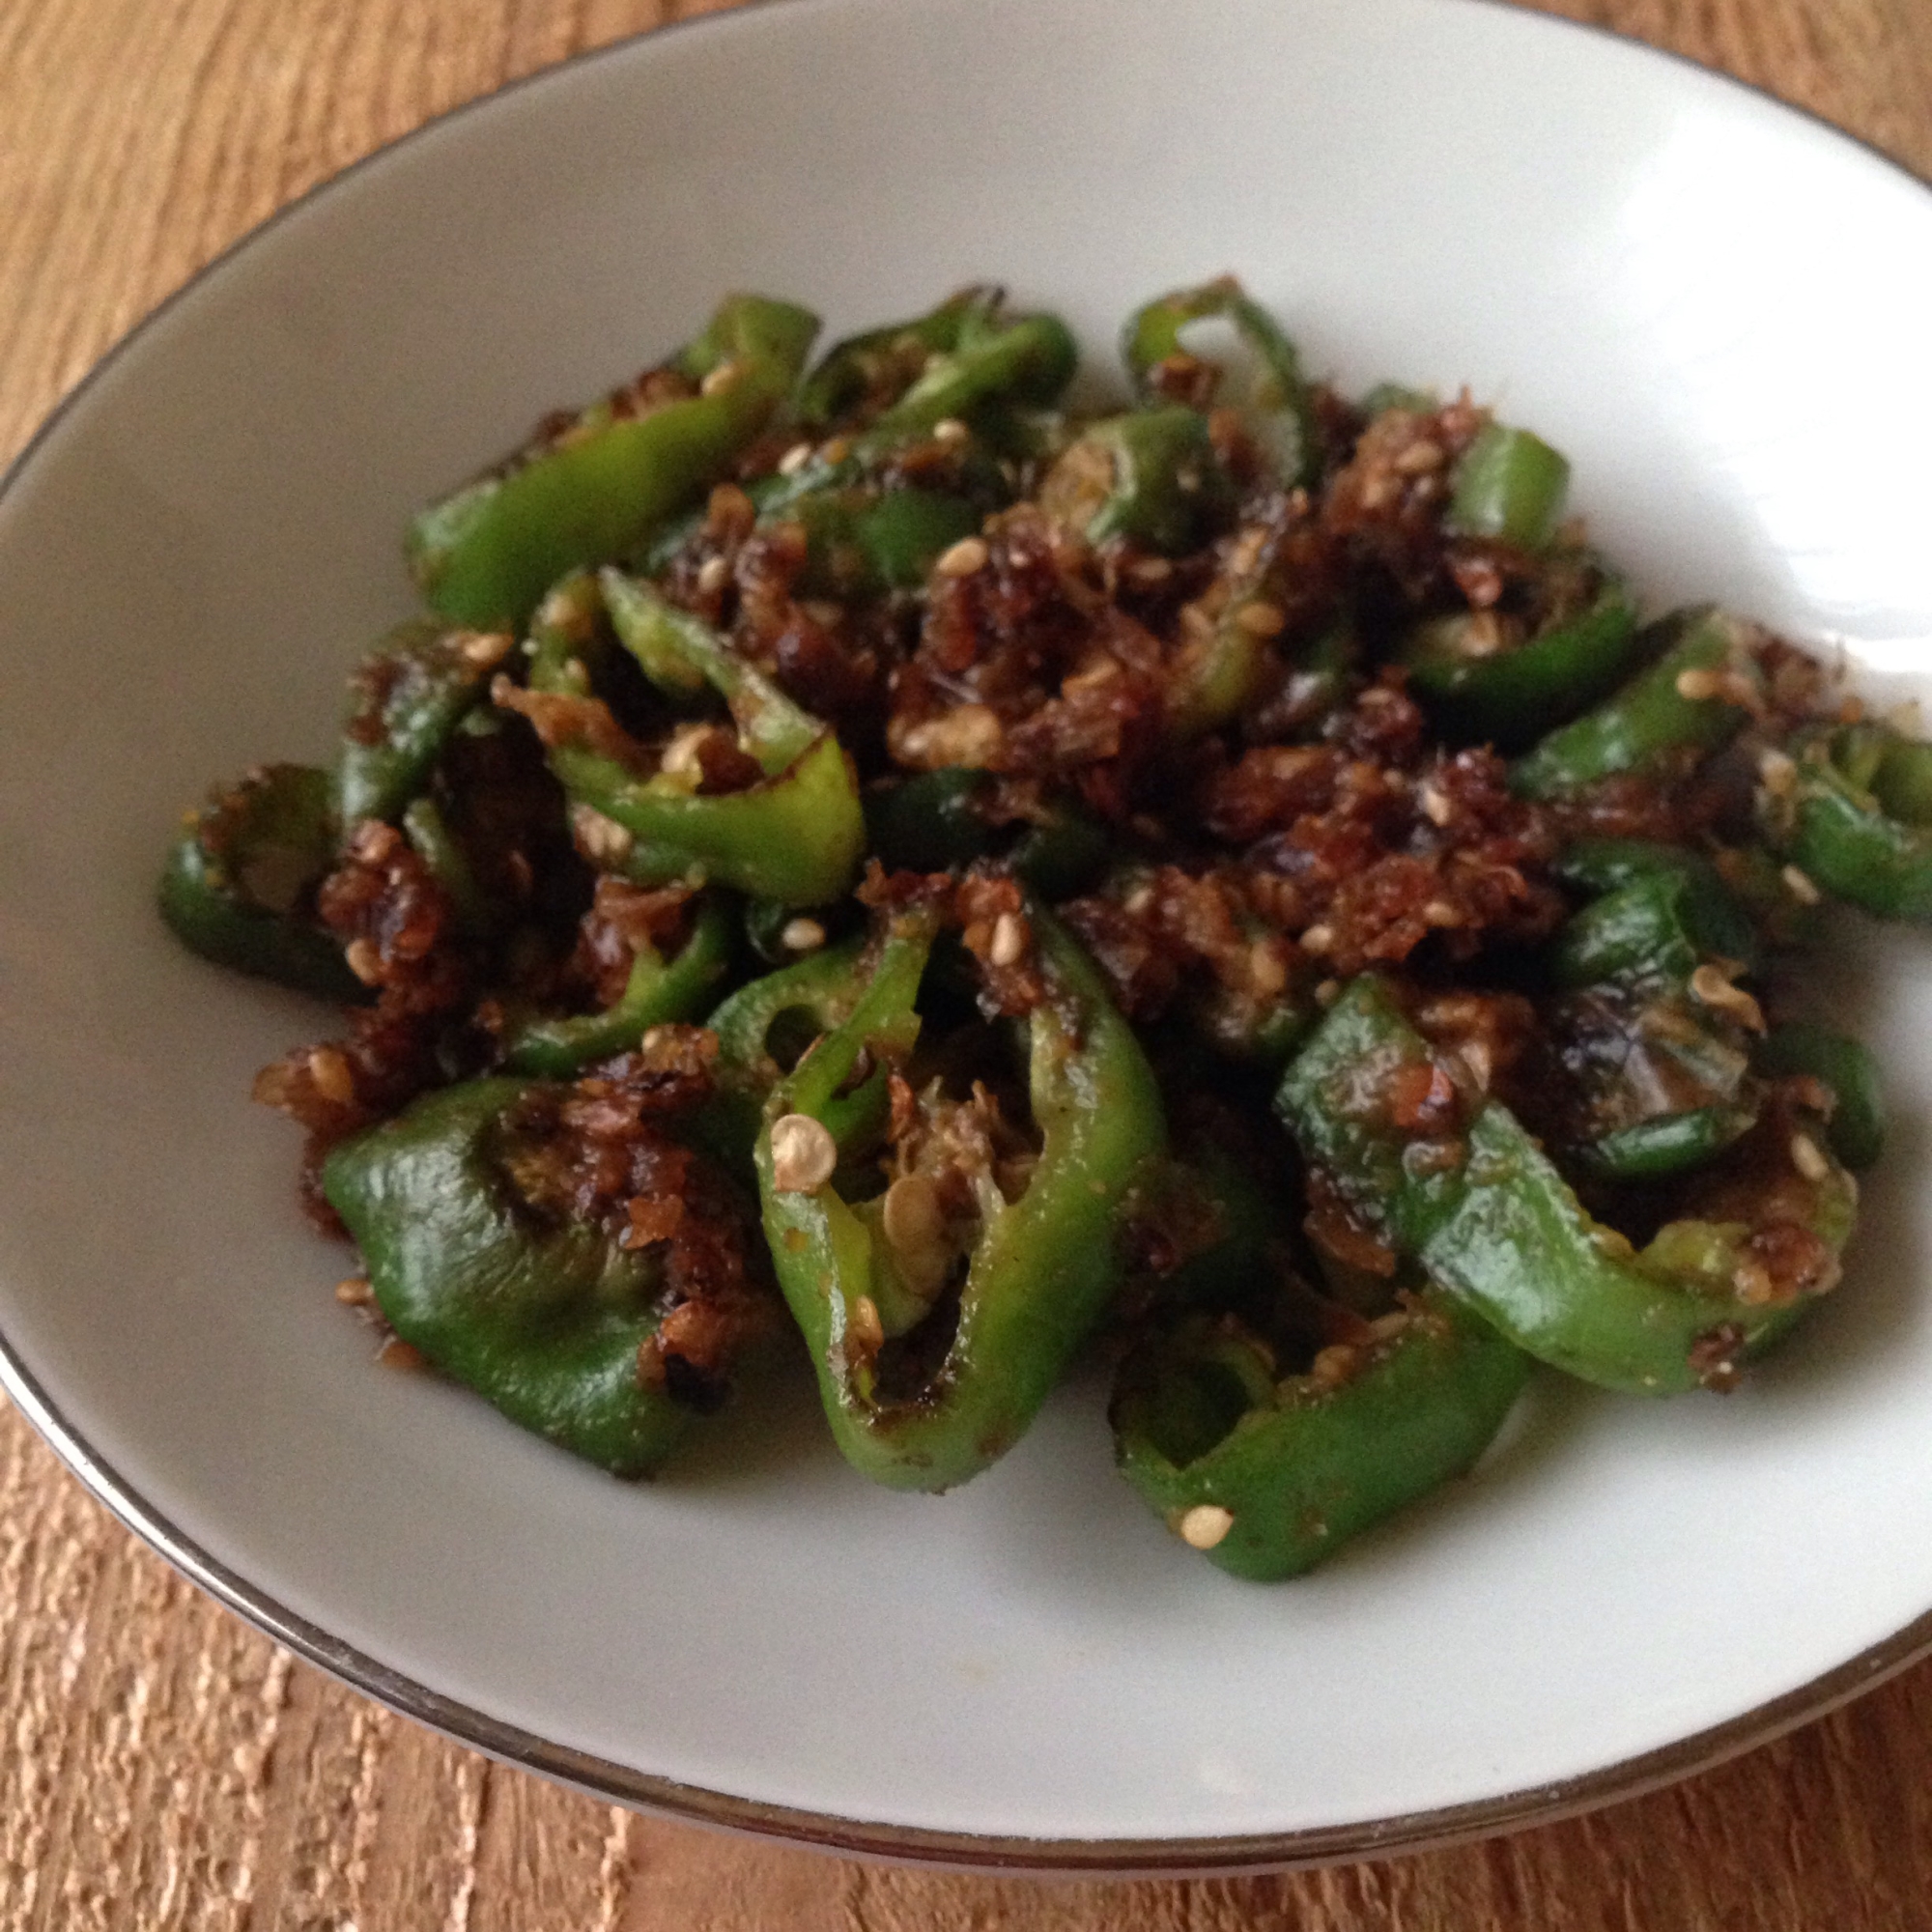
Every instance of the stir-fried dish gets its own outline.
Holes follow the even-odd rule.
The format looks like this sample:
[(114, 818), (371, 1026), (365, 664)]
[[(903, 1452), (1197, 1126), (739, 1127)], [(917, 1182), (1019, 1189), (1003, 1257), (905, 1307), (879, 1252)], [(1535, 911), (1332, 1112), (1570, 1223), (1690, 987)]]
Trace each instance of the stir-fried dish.
[(842, 1455), (880, 1484), (941, 1492), (1010, 1449), (1081, 1350), (1109, 1352), (1119, 1466), (1183, 1543), (1242, 1577), (1293, 1575), (1478, 1459), (1538, 1365), (1633, 1394), (1724, 1388), (1834, 1286), (1883, 1118), (1872, 1056), (1804, 1013), (1801, 956), (1849, 905), (1888, 918), (1932, 918), (1932, 747), (1861, 710), (1804, 651), (1715, 607), (1651, 616), (1565, 509), (1566, 459), (1469, 400), (1388, 385), (1355, 399), (1309, 380), (1278, 324), (1229, 279), (1154, 299), (1126, 324), (1122, 400), (1097, 412), (1064, 406), (1077, 353), (1065, 327), (979, 287), (809, 359), (816, 319), (784, 301), (734, 296), (692, 343), (417, 517), (407, 541), (428, 611), (381, 639), (356, 668), (332, 767), (257, 767), (188, 818), (165, 869), (161, 910), (197, 952), (343, 1004), (342, 1025), (262, 1070), (255, 1094), (305, 1129), (304, 1202), (361, 1260), (343, 1289), (407, 1350), (554, 1442), (622, 1475), (655, 1472), (697, 1428), (729, 1428), (733, 1365), (767, 1337), (802, 1340)]

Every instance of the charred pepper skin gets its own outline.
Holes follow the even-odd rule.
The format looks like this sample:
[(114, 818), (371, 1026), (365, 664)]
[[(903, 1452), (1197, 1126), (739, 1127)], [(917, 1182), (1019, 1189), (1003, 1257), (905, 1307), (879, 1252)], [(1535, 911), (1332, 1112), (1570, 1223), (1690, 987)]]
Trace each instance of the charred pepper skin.
[[(1526, 1352), (1589, 1382), (1636, 1394), (1664, 1394), (1734, 1375), (1738, 1364), (1780, 1336), (1835, 1276), (1790, 1299), (1762, 1298), (1740, 1292), (1748, 1278), (1750, 1223), (1690, 1215), (1666, 1224), (1642, 1251), (1589, 1218), (1557, 1169), (1507, 1109), (1491, 1097), (1478, 1100), (1453, 1133), (1433, 1144), (1393, 1125), (1387, 1109), (1391, 1081), (1407, 1075), (1451, 1084), (1451, 1073), (1407, 1022), (1387, 983), (1366, 975), (1349, 984), (1284, 1081), (1276, 1105), (1309, 1161), (1322, 1169), (1364, 1224)], [(1853, 1231), (1856, 1193), (1848, 1176), (1812, 1142), (1820, 1178), (1780, 1177), (1792, 1199), (1802, 1203), (1802, 1227), (1835, 1260)]]
[(1773, 844), (1817, 885), (1832, 895), (1885, 919), (1932, 922), (1932, 749), (1881, 725), (1862, 724), (1817, 731), (1796, 745), (1796, 781), (1787, 797), (1765, 799), (1763, 814)]
[(451, 621), (486, 630), (522, 628), (547, 589), (568, 571), (628, 554), (658, 525), (678, 514), (725, 474), (733, 458), (756, 436), (791, 391), (817, 329), (817, 319), (803, 308), (752, 295), (725, 299), (704, 332), (675, 356), (671, 368), (700, 384), (700, 394), (628, 416), (600, 402), (582, 412), (564, 435), (540, 436), (502, 467), (419, 514), (412, 527), (408, 548), (415, 579), (434, 609)]
[(883, 1064), (848, 1096), (840, 1092), (867, 1055), (880, 1062), (908, 1049), (920, 1023), (915, 1002), (932, 941), (932, 925), (907, 917), (879, 952), (870, 981), (844, 1023), (820, 1040), (770, 1100), (756, 1156), (767, 1236), (783, 1293), (810, 1348), (831, 1429), (845, 1458), (869, 1478), (893, 1488), (939, 1492), (979, 1474), (1018, 1440), (1104, 1311), (1122, 1275), (1115, 1221), (1128, 1190), (1164, 1143), (1158, 1090), (1138, 1042), (1080, 949), (1039, 910), (1029, 912), (1048, 996), (1024, 1022), (1031, 1107), (1045, 1143), (1023, 1194), (987, 1218), (958, 1292), (957, 1323), (943, 1359), (916, 1392), (897, 1397), (879, 1386), (866, 1329), (905, 1293), (871, 1204), (848, 1205), (833, 1179), (811, 1190), (781, 1188), (772, 1147), (776, 1122), (799, 1114), (827, 1127), (843, 1155), (862, 1144), (879, 1102), (867, 1091), (883, 1085)]
[[(1749, 699), (1761, 691), (1762, 679), (1751, 655), (1755, 628), (1714, 608), (1699, 608), (1665, 618), (1639, 638), (1642, 654), (1655, 660), (1595, 708), (1547, 736), (1512, 767), (1511, 785), (1520, 796), (1540, 800), (1555, 798), (1623, 773), (1654, 771), (1679, 758), (1703, 756), (1722, 749), (1741, 731), (1750, 717)], [(1707, 677), (1717, 686), (1705, 696), (1687, 696), (1685, 680), (1696, 691)], [(1719, 681), (1729, 676), (1743, 681), (1730, 696)]]
[(582, 654), (593, 644), (602, 606), (648, 675), (679, 696), (707, 685), (728, 704), (744, 750), (759, 765), (763, 780), (738, 791), (706, 797), (673, 774), (641, 772), (611, 753), (576, 742), (554, 744), (548, 753), (552, 767), (575, 805), (592, 810), (629, 835), (630, 846), (618, 869), (640, 884), (694, 877), (789, 904), (813, 905), (837, 897), (851, 883), (863, 846), (864, 826), (853, 767), (835, 735), (821, 722), (801, 710), (697, 619), (668, 605), (654, 589), (608, 569), (601, 583), (583, 575), (567, 580), (547, 597), (533, 631), (529, 688), (539, 694), (589, 696), (590, 675)]
[(1360, 1364), (1339, 1384), (1309, 1373), (1278, 1378), (1270, 1350), (1241, 1322), (1196, 1314), (1146, 1335), (1123, 1363), (1110, 1412), (1121, 1471), (1156, 1514), (1217, 1567), (1236, 1577), (1265, 1582), (1305, 1574), (1354, 1537), (1470, 1468), (1495, 1435), (1528, 1379), (1534, 1364), (1479, 1317), (1439, 1291), (1428, 1291), (1362, 1346)]
[[(169, 853), (157, 893), (163, 921), (185, 945), (213, 962), (332, 1001), (350, 1003), (366, 999), (369, 990), (347, 966), (341, 942), (302, 909), (302, 902), (334, 862), (337, 834), (330, 774), (316, 768), (278, 764), (256, 769), (190, 814)], [(278, 861), (295, 878), (296, 891), (287, 906), (267, 904), (250, 882), (250, 871), (264, 861)]]
[(639, 1375), (640, 1350), (660, 1325), (663, 1285), (656, 1263), (584, 1223), (546, 1223), (521, 1200), (497, 1141), (528, 1083), (496, 1077), (439, 1090), (396, 1118), (334, 1149), (324, 1165), (323, 1190), (361, 1250), (376, 1301), (394, 1330), (444, 1373), (481, 1395), (513, 1422), (620, 1476), (649, 1475), (681, 1447), (701, 1409), (666, 1383), (651, 1386)]

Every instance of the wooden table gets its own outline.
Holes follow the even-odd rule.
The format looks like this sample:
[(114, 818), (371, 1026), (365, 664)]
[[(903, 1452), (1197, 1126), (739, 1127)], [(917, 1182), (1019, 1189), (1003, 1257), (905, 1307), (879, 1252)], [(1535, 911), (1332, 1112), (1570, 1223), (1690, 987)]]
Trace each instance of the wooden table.
[[(93, 1504), (13, 1410), (0, 1404), (0, 1930), (193, 1927), (214, 1932), (715, 1932), (1008, 1928), (1012, 1932), (1205, 1932), (1239, 1926), (1316, 1932), (1745, 1928), (1932, 1927), (1932, 1664), (1922, 1665), (1846, 1710), (1680, 1787), (1574, 1822), (1436, 1854), (1301, 1875), (1205, 1882), (1054, 1884), (880, 1868), (637, 1817), (482, 1760), (326, 1681), (201, 1598)], [(0, 462), (118, 335), (215, 252), (291, 197), (432, 115), (569, 53), (707, 7), (688, 0), (0, 0)], [(1556, 0), (1552, 10), (1611, 25), (1739, 74), (1820, 112), (1932, 176), (1932, 0)]]

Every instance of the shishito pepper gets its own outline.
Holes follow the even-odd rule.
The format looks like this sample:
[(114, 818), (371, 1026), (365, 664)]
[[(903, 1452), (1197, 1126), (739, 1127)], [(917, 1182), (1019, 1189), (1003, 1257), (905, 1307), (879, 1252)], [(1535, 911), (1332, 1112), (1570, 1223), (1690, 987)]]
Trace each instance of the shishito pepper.
[(1531, 1360), (1448, 1294), (1430, 1290), (1374, 1322), (1359, 1323), (1359, 1340), (1323, 1350), (1303, 1371), (1285, 1373), (1267, 1333), (1238, 1317), (1192, 1313), (1145, 1336), (1122, 1365), (1111, 1410), (1120, 1467), (1143, 1497), (1181, 1538), (1232, 1575), (1265, 1581), (1301, 1574), (1334, 1553), (1349, 1539), (1469, 1468), (1498, 1431), (1529, 1376)]
[(1832, 1092), (1834, 1103), (1826, 1130), (1833, 1151), (1847, 1168), (1859, 1173), (1874, 1166), (1882, 1155), (1887, 1128), (1887, 1114), (1878, 1061), (1861, 1041), (1812, 1022), (1792, 1020), (1773, 1028), (1758, 1049), (1753, 1062), (1759, 1073), (1771, 1076), (1805, 1075), (1820, 1081)]
[(954, 352), (968, 327), (991, 323), (999, 312), (1003, 297), (997, 288), (976, 284), (956, 292), (927, 313), (836, 342), (799, 386), (792, 412), (802, 428), (822, 431), (871, 402), (879, 409), (889, 406), (923, 374), (932, 356)]
[(1752, 651), (1760, 635), (1754, 627), (1713, 607), (1676, 612), (1639, 636), (1638, 654), (1655, 660), (1596, 707), (1547, 736), (1512, 767), (1511, 788), (1529, 799), (1550, 799), (1624, 773), (1652, 772), (1720, 750), (1742, 730), (1762, 692), (1762, 676)]
[(547, 589), (568, 570), (628, 554), (653, 527), (689, 507), (758, 433), (794, 384), (818, 326), (815, 316), (792, 304), (739, 295), (724, 301), (706, 329), (671, 360), (669, 371), (699, 385), (699, 394), (639, 409), (628, 390), (591, 406), (559, 429), (547, 428), (502, 467), (421, 513), (412, 526), (409, 549), (415, 577), (435, 610), (456, 622), (487, 629), (522, 627)]
[(1039, 1144), (1012, 1199), (984, 1167), (968, 1177), (974, 1200), (968, 1236), (950, 1220), (934, 1180), (915, 1165), (873, 1199), (848, 1198), (840, 1183), (875, 1153), (892, 1067), (908, 1056), (921, 1029), (918, 1002), (938, 923), (931, 914), (902, 910), (868, 962), (871, 976), (845, 1022), (819, 1039), (771, 1099), (756, 1156), (767, 1236), (781, 1288), (812, 1355), (825, 1409), (842, 1452), (862, 1472), (891, 1487), (941, 1492), (979, 1473), (1016, 1442), (1104, 1310), (1122, 1275), (1115, 1222), (1133, 1179), (1163, 1141), (1158, 1092), (1138, 1043), (1077, 945), (1037, 909), (1027, 920), (1044, 996), (1016, 1027), (1022, 1036), (1029, 1109)]
[(1229, 323), (1258, 364), (1258, 374), (1236, 406), (1274, 456), (1285, 482), (1311, 486), (1320, 478), (1322, 451), (1319, 422), (1295, 347), (1265, 309), (1249, 298), (1234, 276), (1225, 276), (1198, 286), (1173, 291), (1141, 307), (1126, 323), (1121, 351), (1138, 393), (1151, 398), (1160, 393), (1162, 377), (1179, 358), (1194, 359), (1184, 340), (1191, 325), (1212, 319)]
[(1683, 1183), (1674, 1213), (1641, 1249), (1588, 1215), (1552, 1162), (1500, 1101), (1458, 1087), (1456, 1070), (1408, 1023), (1389, 983), (1367, 975), (1350, 983), (1285, 1078), (1276, 1104), (1303, 1151), (1367, 1228), (1528, 1352), (1589, 1382), (1645, 1394), (1729, 1383), (1744, 1359), (1768, 1345), (1837, 1280), (1839, 1256), (1855, 1223), (1856, 1188), (1819, 1141), (1822, 1124), (1795, 1101), (1768, 1105), (1755, 1130)]
[(1767, 832), (1776, 847), (1815, 884), (1835, 896), (1884, 918), (1932, 921), (1932, 748), (1884, 725), (1864, 724), (1814, 731), (1795, 746), (1796, 769), (1775, 791), (1768, 783), (1761, 795)]
[(366, 998), (368, 990), (346, 965), (342, 944), (313, 914), (313, 892), (335, 860), (337, 825), (330, 774), (319, 769), (286, 764), (256, 768), (189, 815), (167, 859), (158, 892), (159, 910), (170, 928), (192, 950), (221, 965), (345, 1003)]
[(528, 698), (504, 691), (501, 700), (527, 710), (546, 731), (546, 698), (594, 700), (589, 664), (599, 644), (599, 612), (606, 607), (620, 638), (654, 682), (681, 697), (709, 686), (729, 707), (741, 753), (760, 776), (738, 789), (712, 794), (700, 791), (701, 769), (655, 770), (636, 744), (589, 741), (592, 726), (567, 708), (547, 728), (549, 761), (575, 806), (592, 811), (616, 830), (608, 836), (623, 849), (614, 868), (642, 884), (694, 875), (767, 898), (807, 906), (832, 899), (849, 885), (863, 848), (864, 825), (852, 765), (833, 732), (740, 658), (700, 620), (671, 606), (646, 585), (607, 569), (601, 584), (584, 575), (567, 580), (546, 599), (533, 631)]
[[(761, 1325), (767, 1299), (745, 1277), (742, 1211), (723, 1178), (661, 1130), (628, 1145), (628, 1187), (644, 1189), (602, 1218), (580, 1212), (578, 1181), (558, 1156), (558, 1133), (572, 1107), (611, 1107), (614, 1082), (572, 1089), (497, 1077), (444, 1088), (331, 1151), (323, 1168), (323, 1190), (361, 1250), (375, 1302), (400, 1337), (519, 1424), (620, 1475), (650, 1474), (681, 1444), (696, 1417), (719, 1406), (731, 1355)], [(676, 1073), (649, 1067), (639, 1076), (642, 1090)]]

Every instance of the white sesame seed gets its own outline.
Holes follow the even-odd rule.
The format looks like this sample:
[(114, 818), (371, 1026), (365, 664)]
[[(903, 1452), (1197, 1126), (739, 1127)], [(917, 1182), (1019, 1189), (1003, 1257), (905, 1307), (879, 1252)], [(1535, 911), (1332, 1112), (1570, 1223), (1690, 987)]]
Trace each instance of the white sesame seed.
[(1309, 926), (1300, 936), (1300, 945), (1305, 952), (1318, 954), (1328, 952), (1334, 945), (1336, 936), (1332, 927), (1323, 922)]
[(1253, 941), (1248, 951), (1247, 965), (1250, 987), (1258, 998), (1271, 998), (1282, 992), (1288, 983), (1288, 971), (1279, 950), (1273, 941), (1264, 938)]
[(1798, 769), (1796, 763), (1787, 753), (1775, 750), (1767, 750), (1761, 756), (1758, 767), (1760, 779), (1767, 792), (1776, 797), (1787, 797), (1796, 785)]
[(624, 826), (584, 804), (572, 807), (571, 823), (574, 841), (580, 854), (595, 867), (608, 869), (620, 866), (629, 856), (635, 844), (634, 835)]
[(867, 1353), (876, 1353), (885, 1341), (883, 1325), (876, 1304), (870, 1296), (862, 1293), (856, 1297), (851, 1307), (849, 1332), (854, 1342)]
[(1232, 1512), (1219, 1505), (1200, 1504), (1187, 1510), (1179, 1522), (1179, 1532), (1183, 1542), (1195, 1549), (1205, 1551), (1217, 1547), (1232, 1530), (1235, 1520)]
[(373, 1298), (370, 1283), (367, 1279), (359, 1276), (353, 1276), (338, 1282), (334, 1292), (336, 1301), (347, 1306), (356, 1306), (367, 1305)]
[(1821, 902), (1822, 895), (1810, 877), (1795, 865), (1786, 865), (1781, 871), (1782, 880), (1794, 897), (1806, 906), (1815, 906)]
[(1815, 1183), (1827, 1179), (1831, 1171), (1830, 1163), (1816, 1144), (1806, 1134), (1800, 1132), (1792, 1135), (1789, 1145), (1789, 1151), (1793, 1164), (1804, 1179)]
[(465, 637), (460, 646), (461, 654), (467, 663), (480, 669), (488, 669), (501, 663), (512, 651), (515, 640), (509, 634), (498, 632), (471, 632)]
[(381, 956), (375, 945), (368, 939), (359, 937), (350, 943), (345, 952), (345, 961), (357, 979), (366, 984), (375, 984), (382, 977)]
[(1258, 639), (1265, 639), (1278, 635), (1285, 626), (1285, 615), (1278, 607), (1263, 599), (1245, 603), (1235, 615), (1235, 624), (1245, 635)]
[(1675, 688), (1678, 695), (1688, 701), (1698, 702), (1715, 698), (1721, 689), (1722, 680), (1719, 672), (1711, 669), (1692, 668), (1680, 672), (1675, 681)]
[(700, 592), (706, 595), (714, 595), (724, 588), (730, 576), (730, 565), (723, 555), (713, 555), (705, 559), (697, 574), (697, 586)]
[(1773, 1298), (1776, 1291), (1773, 1277), (1762, 1263), (1747, 1259), (1739, 1264), (1732, 1276), (1732, 1288), (1737, 1300), (1750, 1306), (1761, 1306)]
[(1318, 1005), (1325, 1009), (1333, 1005), (1342, 992), (1342, 982), (1335, 979), (1326, 979), (1318, 983), (1314, 990), (1314, 997)]
[(987, 545), (980, 537), (970, 536), (959, 540), (940, 554), (932, 567), (938, 575), (950, 578), (961, 578), (975, 574), (986, 565), (989, 555)]
[(1005, 969), (1017, 964), (1025, 952), (1029, 936), (1024, 922), (1010, 911), (999, 914), (994, 925), (988, 955), (990, 964), (996, 968)]
[(1422, 440), (1406, 446), (1395, 457), (1393, 466), (1398, 472), (1406, 475), (1420, 475), (1441, 469), (1446, 461), (1446, 453), (1438, 443), (1429, 440)]
[(811, 459), (812, 446), (810, 442), (802, 441), (787, 449), (777, 466), (780, 474), (789, 477), (798, 474)]
[(781, 941), (785, 950), (796, 952), (809, 952), (816, 950), (824, 945), (827, 937), (824, 926), (815, 919), (802, 916), (791, 920), (781, 928)]
[(733, 385), (738, 382), (741, 372), (741, 364), (735, 360), (727, 360), (709, 371), (701, 381), (700, 393), (706, 396), (713, 396)]
[(933, 440), (948, 446), (956, 446), (970, 440), (971, 432), (967, 425), (958, 418), (949, 417), (941, 419), (933, 425), (931, 433)]
[(1442, 790), (1432, 782), (1425, 782), (1419, 787), (1418, 800), (1423, 813), (1432, 823), (1439, 828), (1448, 825), (1453, 815), (1453, 810), (1450, 800)]
[(772, 1125), (770, 1141), (773, 1185), (781, 1193), (814, 1193), (829, 1180), (837, 1166), (838, 1149), (832, 1133), (819, 1122), (810, 1116), (793, 1113), (782, 1117)]

